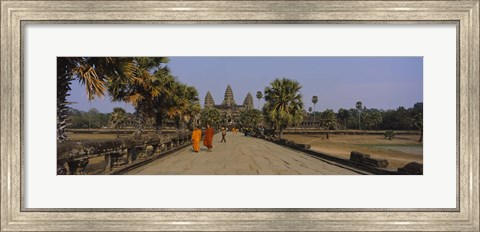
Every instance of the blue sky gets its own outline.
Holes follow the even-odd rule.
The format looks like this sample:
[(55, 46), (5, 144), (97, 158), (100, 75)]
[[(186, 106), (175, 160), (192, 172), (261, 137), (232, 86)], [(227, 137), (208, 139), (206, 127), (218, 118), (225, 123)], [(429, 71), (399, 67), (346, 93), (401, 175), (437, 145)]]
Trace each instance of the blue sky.
[[(226, 87), (229, 83), (233, 90), (236, 103), (241, 104), (249, 91), (253, 96), (255, 108), (259, 108), (259, 102), (255, 97), (257, 91), (263, 91), (266, 86), (276, 78), (284, 77), (296, 80), (301, 84), (305, 109), (312, 106), (311, 99), (313, 95), (318, 96), (319, 100), (316, 106), (316, 110), (332, 109), (336, 111), (340, 108), (354, 108), (357, 101), (362, 101), (367, 108), (388, 109), (395, 109), (400, 106), (411, 107), (417, 102), (423, 102), (423, 57), (417, 57), (170, 57), (169, 66), (173, 74), (179, 81), (197, 87), (202, 106), (203, 105), (206, 92), (210, 91), (216, 104), (220, 104), (223, 100)], [(111, 103), (108, 97), (91, 101), (88, 101), (83, 87), (75, 81), (72, 85), (71, 95), (67, 100), (75, 103), (70, 107), (86, 111), (92, 107), (96, 108), (101, 112), (111, 112), (115, 106), (125, 107), (126, 103)], [(133, 106), (127, 105), (127, 111), (133, 112)], [(260, 100), (260, 107), (264, 101)]]

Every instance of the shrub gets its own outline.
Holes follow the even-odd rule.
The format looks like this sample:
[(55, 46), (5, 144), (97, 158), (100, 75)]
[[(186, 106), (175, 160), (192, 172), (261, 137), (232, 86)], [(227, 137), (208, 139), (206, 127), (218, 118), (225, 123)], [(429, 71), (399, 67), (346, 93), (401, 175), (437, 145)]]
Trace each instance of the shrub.
[(385, 139), (391, 140), (395, 137), (396, 133), (392, 130), (387, 130), (385, 133)]

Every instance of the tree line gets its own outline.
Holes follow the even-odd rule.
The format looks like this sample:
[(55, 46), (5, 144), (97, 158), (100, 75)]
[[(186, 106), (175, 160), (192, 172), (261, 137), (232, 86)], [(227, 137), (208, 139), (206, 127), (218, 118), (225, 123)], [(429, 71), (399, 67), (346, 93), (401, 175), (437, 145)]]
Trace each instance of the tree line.
[(348, 109), (340, 108), (336, 114), (333, 110), (329, 109), (322, 112), (319, 111), (307, 113), (310, 117), (317, 118), (316, 124), (325, 129), (330, 130), (385, 130), (389, 131), (400, 130), (418, 130), (421, 134), (419, 141), (421, 142), (423, 138), (423, 102), (414, 103), (413, 107), (407, 108), (401, 106), (396, 109), (382, 110), (384, 109), (367, 108), (360, 102), (356, 102), (357, 107)]
[(75, 109), (68, 109), (67, 113), (66, 113), (69, 119), (69, 123), (67, 128), (84, 129), (97, 128), (103, 128), (109, 126), (109, 120), (111, 116), (111, 113), (103, 113), (99, 112), (96, 108), (92, 108), (87, 112)]
[[(77, 109), (71, 108), (66, 113), (69, 119), (69, 123), (67, 128), (78, 129), (92, 129), (105, 128), (116, 129), (128, 127), (133, 126), (129, 123), (135, 120), (135, 115), (131, 113), (126, 112), (123, 108), (119, 107), (115, 107), (111, 113), (103, 113), (98, 110), (99, 109), (93, 108), (87, 111), (82, 111)], [(147, 122), (147, 124), (151, 124), (151, 122)]]
[(340, 108), (336, 113), (332, 110), (328, 109), (322, 112), (321, 111), (311, 112), (309, 114), (312, 118), (314, 115), (318, 118), (317, 122), (319, 125), (323, 125), (322, 121), (333, 121), (329, 127), (332, 129), (346, 129), (369, 130), (417, 130), (422, 127), (423, 121), (423, 103), (419, 102), (420, 103), (415, 103), (413, 107), (407, 108), (402, 106), (395, 109), (384, 110), (382, 109), (368, 108), (364, 106), (357, 108), (352, 108), (348, 109)]
[(341, 108), (336, 112), (330, 109), (322, 111), (315, 111), (315, 107), (319, 100), (317, 96), (312, 97), (313, 108), (309, 107), (307, 112), (304, 107), (300, 90), (302, 88), (298, 82), (287, 78), (281, 78), (273, 81), (262, 91), (258, 91), (256, 95), (259, 101), (263, 98), (266, 101), (261, 111), (257, 109), (251, 109), (241, 112), (240, 119), (243, 126), (250, 127), (255, 127), (255, 125), (260, 125), (278, 132), (278, 137), (281, 138), (284, 130), (288, 127), (293, 127), (300, 126), (307, 118), (312, 127), (319, 128), (327, 130), (327, 137), (328, 139), (330, 130), (348, 129), (365, 130), (417, 130), (421, 132), (420, 141), (422, 141), (423, 135), (423, 102), (415, 103), (411, 108), (400, 107), (388, 110), (368, 108), (360, 101), (355, 103), (355, 108), (346, 109)]

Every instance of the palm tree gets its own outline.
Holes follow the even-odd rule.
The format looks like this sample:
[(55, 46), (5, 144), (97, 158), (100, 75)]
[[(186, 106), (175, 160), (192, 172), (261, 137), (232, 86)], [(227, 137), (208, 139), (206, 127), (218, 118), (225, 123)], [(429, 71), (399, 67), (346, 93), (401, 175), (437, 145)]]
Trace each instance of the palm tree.
[(329, 109), (328, 109), (324, 111), (322, 115), (323, 120), (322, 121), (323, 127), (327, 128), (327, 131), (326, 138), (329, 139), (329, 133), (330, 129), (335, 129), (337, 124), (336, 116), (333, 110)]
[(174, 86), (174, 95), (168, 105), (164, 105), (167, 109), (167, 117), (174, 120), (178, 129), (176, 130), (180, 129), (180, 123), (189, 124), (192, 119), (196, 115), (200, 112), (200, 107), (198, 95), (198, 91), (194, 87), (188, 86), (182, 83), (177, 82)]
[[(259, 102), (260, 103), (260, 100), (263, 96), (262, 92), (261, 91), (257, 91), (256, 96), (258, 100), (258, 104)], [(260, 104), (259, 105), (259, 109), (260, 108)]]
[(161, 65), (168, 62), (168, 58), (160, 57), (153, 58), (145, 57), (136, 57), (128, 67), (127, 75), (131, 77), (131, 81), (125, 82), (111, 83), (112, 92), (116, 93), (114, 95), (113, 100), (123, 100), (138, 107), (138, 105), (145, 101), (151, 100), (165, 91), (164, 86), (165, 85), (164, 80), (165, 76), (168, 76), (170, 72), (167, 66), (163, 66)]
[(109, 89), (107, 88), (108, 83), (112, 83), (129, 80), (129, 77), (125, 73), (127, 64), (131, 63), (131, 58), (94, 57), (58, 57), (57, 60), (57, 142), (62, 142), (68, 140), (64, 130), (68, 123), (68, 118), (66, 114), (69, 108), (70, 103), (65, 100), (69, 96), (70, 86), (72, 81), (77, 80), (84, 86), (86, 91), (88, 100), (92, 100), (95, 97), (103, 97)]
[(358, 111), (359, 125), (359, 130), (361, 130), (361, 124), (360, 119), (362, 107), (362, 103), (361, 101), (357, 101), (356, 103), (356, 107)]
[(196, 118), (197, 120), (197, 115), (199, 115), (201, 111), (201, 108), (200, 103), (195, 103), (197, 104), (191, 104), (191, 106), (188, 111), (187, 114), (189, 118), (189, 120), (187, 124), (188, 128), (193, 128), (197, 125)]
[[(117, 107), (116, 106), (113, 110), (112, 114), (110, 115), (109, 122), (110, 127), (118, 129), (124, 126), (128, 118), (126, 112), (123, 108)], [(118, 139), (119, 137), (119, 133), (117, 129), (117, 137)]]
[(317, 96), (313, 96), (312, 99), (312, 103), (314, 104), (313, 111), (313, 117), (314, 115), (313, 120), (314, 126), (315, 128), (315, 106), (318, 101), (318, 97)]
[(163, 121), (166, 117), (168, 108), (164, 107), (169, 104), (174, 94), (174, 88), (175, 80), (170, 74), (169, 68), (164, 64), (168, 62), (168, 58), (164, 57), (135, 57), (133, 62), (129, 66), (127, 74), (132, 78), (132, 81), (115, 85), (115, 94), (113, 99), (121, 99), (132, 104), (135, 108), (136, 124), (136, 135), (141, 135), (143, 126), (149, 118), (155, 118), (155, 125), (157, 132), (161, 135), (163, 125)]
[(265, 88), (265, 104), (263, 110), (266, 121), (275, 126), (276, 129), (279, 129), (279, 138), (281, 139), (284, 129), (289, 126), (300, 124), (303, 120), (303, 107), (302, 96), (300, 92), (301, 87), (297, 81), (292, 80), (285, 78), (276, 79), (270, 83), (270, 86)]
[(187, 98), (189, 103), (186, 111), (184, 117), (184, 119), (187, 124), (188, 125), (192, 124), (195, 117), (196, 116), (200, 113), (201, 108), (200, 103), (198, 92), (196, 88), (192, 86), (188, 86), (187, 89), (186, 94), (186, 98)]

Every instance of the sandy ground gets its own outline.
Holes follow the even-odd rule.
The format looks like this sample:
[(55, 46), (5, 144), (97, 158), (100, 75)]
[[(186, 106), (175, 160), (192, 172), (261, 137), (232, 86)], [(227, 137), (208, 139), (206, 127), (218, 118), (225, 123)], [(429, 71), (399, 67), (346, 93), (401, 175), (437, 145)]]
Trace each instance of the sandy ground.
[(423, 163), (423, 144), (418, 142), (418, 135), (398, 135), (392, 140), (386, 140), (382, 135), (330, 135), (330, 139), (326, 139), (325, 135), (301, 135), (285, 134), (283, 138), (299, 143), (310, 144), (314, 150), (342, 158), (349, 159), (351, 151), (358, 151), (368, 154), (373, 158), (385, 159), (389, 161), (388, 169), (397, 169), (398, 167), (402, 167), (408, 163), (413, 161)]

